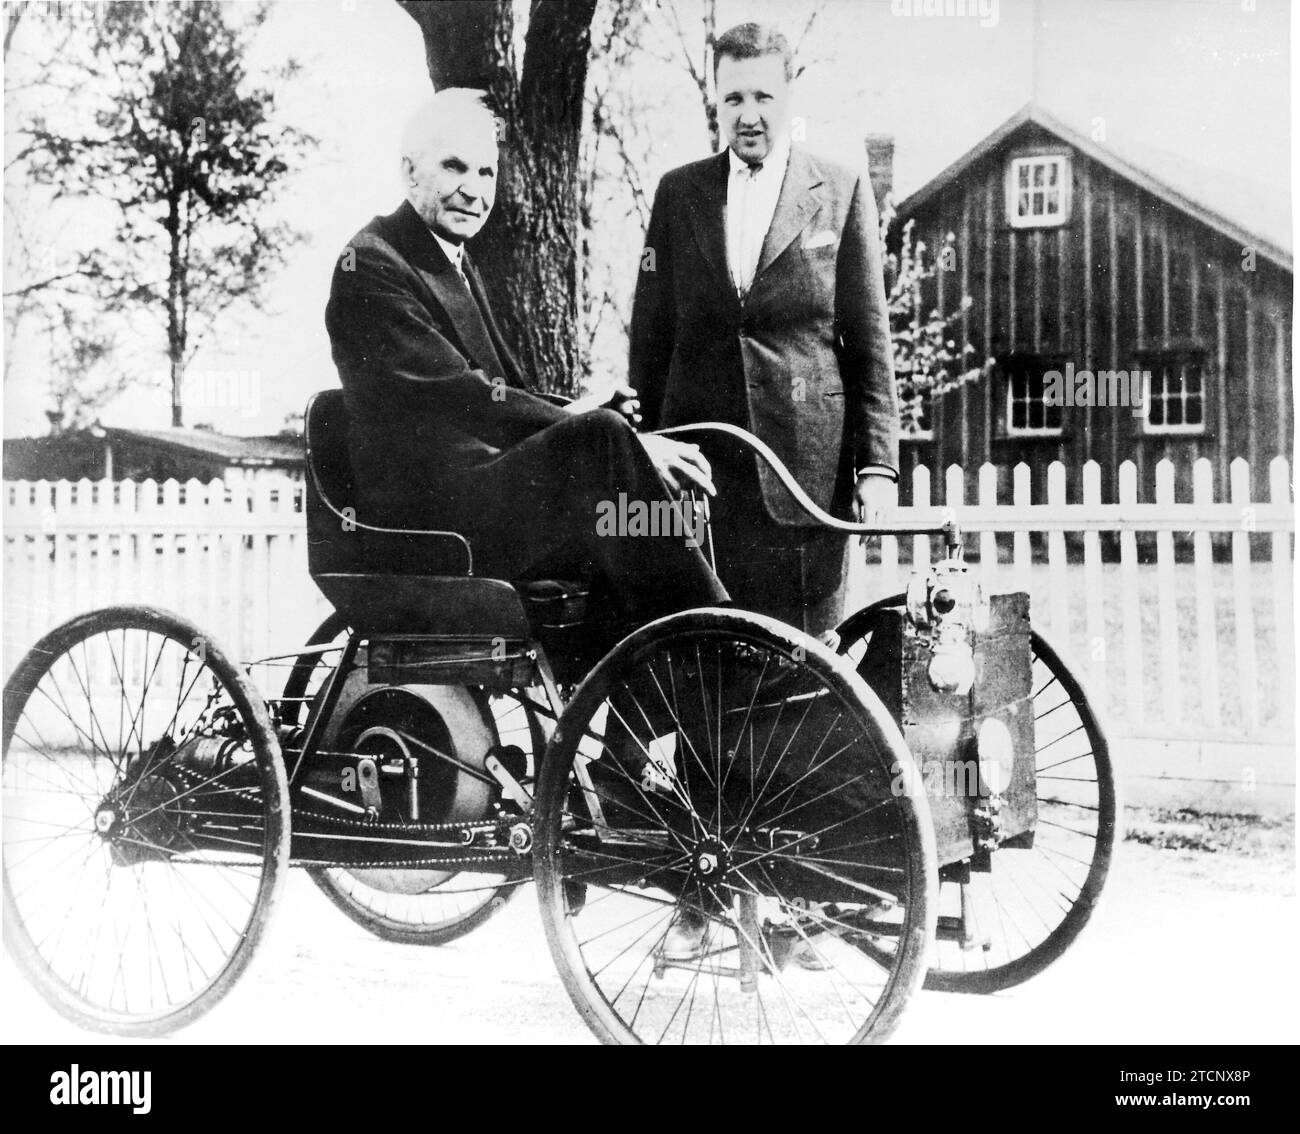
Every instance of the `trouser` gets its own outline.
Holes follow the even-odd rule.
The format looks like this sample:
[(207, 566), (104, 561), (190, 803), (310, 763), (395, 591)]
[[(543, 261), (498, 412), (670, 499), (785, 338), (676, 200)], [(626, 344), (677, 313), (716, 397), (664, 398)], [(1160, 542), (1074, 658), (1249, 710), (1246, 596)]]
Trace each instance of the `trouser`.
[(656, 527), (644, 535), (621, 530), (609, 517), (619, 515), (619, 498), (648, 503), (668, 501), (668, 493), (646, 452), (625, 420), (613, 411), (595, 410), (545, 428), (486, 463), (450, 477), (442, 489), (438, 521), (461, 532), (471, 541), (476, 573), (515, 581), (539, 578), (574, 578), (597, 581), (621, 618), (635, 624), (691, 607), (717, 605), (729, 595), (690, 536)]
[(780, 525), (772, 519), (764, 505), (753, 452), (728, 439), (710, 439), (703, 443), (713, 469), (718, 494), (711, 510), (711, 532), (717, 572), (738, 607), (766, 614), (817, 637), (836, 626), (842, 618), (846, 592), (849, 540), (841, 533), (817, 528)]

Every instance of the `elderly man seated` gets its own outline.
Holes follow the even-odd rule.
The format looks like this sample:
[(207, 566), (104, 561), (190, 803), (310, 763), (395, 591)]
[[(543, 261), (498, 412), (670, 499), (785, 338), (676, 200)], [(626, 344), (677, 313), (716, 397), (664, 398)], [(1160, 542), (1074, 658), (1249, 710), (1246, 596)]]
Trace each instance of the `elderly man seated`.
[(497, 123), (477, 91), (449, 90), (438, 93), (413, 116), (404, 134), (400, 167), (407, 198), (394, 213), (373, 219), (350, 240), (335, 268), (325, 320), (351, 419), (349, 443), (362, 516), (380, 524), (457, 530), (471, 540), (477, 573), (515, 580), (546, 577), (598, 580), (623, 620), (640, 623), (674, 611), (726, 601), (726, 593), (693, 541), (671, 532), (629, 533), (600, 522), (619, 498), (653, 505), (691, 485), (712, 493), (709, 467), (697, 448), (667, 438), (635, 433), (628, 419), (638, 419), (634, 392), (621, 386), (610, 400), (589, 397), (561, 406), (538, 395), (510, 351), (498, 327), (466, 243), (480, 231), (493, 208), (498, 174)]

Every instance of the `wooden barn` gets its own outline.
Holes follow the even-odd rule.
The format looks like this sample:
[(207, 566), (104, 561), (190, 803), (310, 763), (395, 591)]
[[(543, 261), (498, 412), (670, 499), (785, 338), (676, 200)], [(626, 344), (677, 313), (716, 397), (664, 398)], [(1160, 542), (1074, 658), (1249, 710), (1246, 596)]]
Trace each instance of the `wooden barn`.
[[(1151, 499), (1155, 463), (1168, 456), (1176, 464), (1178, 497), (1190, 500), (1191, 461), (1207, 456), (1214, 464), (1216, 497), (1226, 499), (1229, 463), (1239, 455), (1250, 462), (1255, 492), (1267, 491), (1268, 461), (1279, 453), (1290, 458), (1293, 417), (1291, 382), (1292, 259), (1289, 252), (1165, 186), (1152, 171), (1136, 168), (1031, 104), (898, 206), (898, 222), (915, 219), (917, 236), (935, 253), (952, 232), (955, 252), (936, 274), (931, 299), (944, 312), (956, 311), (964, 294), (974, 301), (956, 328), (975, 349), (972, 359), (996, 361), (986, 376), (935, 400), (927, 430), (904, 444), (904, 466), (962, 464), (970, 484), (983, 461), (999, 466), (1001, 480), (1020, 461), (1031, 465), (1035, 487), (1045, 484), (1044, 465), (1059, 459), (1072, 469), (1093, 458), (1102, 468), (1102, 492), (1112, 500), (1118, 464), (1129, 458), (1137, 464), (1140, 498)], [(1112, 405), (1059, 405), (1048, 374), (1136, 370), (1150, 373), (1149, 389), (1140, 406)]]

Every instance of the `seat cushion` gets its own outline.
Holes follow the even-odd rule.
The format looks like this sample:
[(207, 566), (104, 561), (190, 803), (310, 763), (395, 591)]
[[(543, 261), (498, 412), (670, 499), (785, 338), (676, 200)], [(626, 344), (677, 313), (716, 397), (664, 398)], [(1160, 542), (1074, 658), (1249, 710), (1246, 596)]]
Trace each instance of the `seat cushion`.
[(346, 573), (324, 573), (313, 576), (317, 585), (354, 630), (366, 638), (398, 636), (433, 636), (526, 641), (532, 634), (519, 593), (505, 581), (477, 577)]

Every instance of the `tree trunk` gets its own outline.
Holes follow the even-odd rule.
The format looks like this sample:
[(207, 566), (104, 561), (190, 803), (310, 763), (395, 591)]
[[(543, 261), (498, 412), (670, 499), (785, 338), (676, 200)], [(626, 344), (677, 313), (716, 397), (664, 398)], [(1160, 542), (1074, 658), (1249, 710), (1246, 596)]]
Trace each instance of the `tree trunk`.
[(170, 201), (166, 226), (169, 236), (167, 315), (167, 331), (171, 401), (171, 426), (179, 429), (183, 424), (183, 392), (185, 339), (181, 306), (181, 266), (179, 204), (174, 197)]
[(497, 316), (527, 372), (545, 389), (568, 394), (578, 390), (586, 373), (587, 347), (580, 336), (581, 271), (578, 160), (594, 0), (533, 0), (527, 32), (522, 70), (516, 67), (513, 45), (513, 14), (510, 0), (448, 0), (433, 5), (397, 0), (422, 29), (429, 72), (435, 88), (470, 87), (485, 90), (502, 121), (502, 166), (496, 208), (471, 250), (484, 275)]

